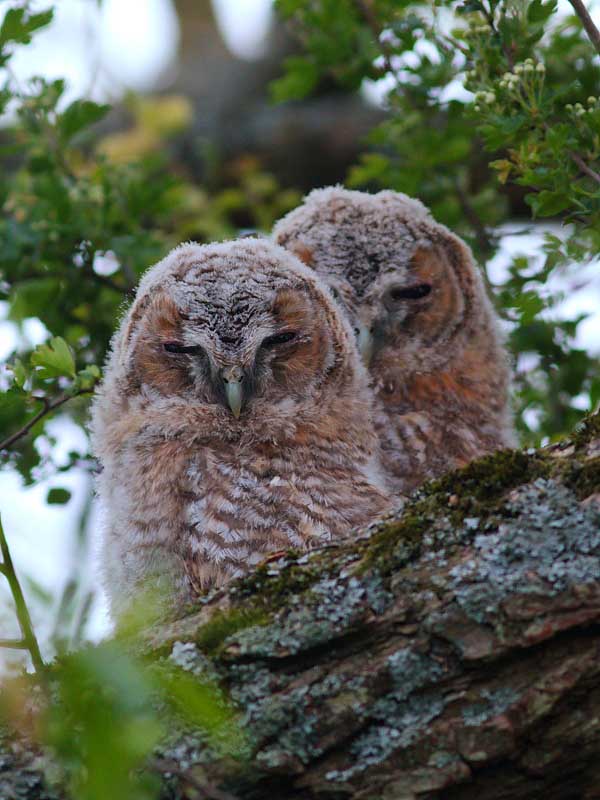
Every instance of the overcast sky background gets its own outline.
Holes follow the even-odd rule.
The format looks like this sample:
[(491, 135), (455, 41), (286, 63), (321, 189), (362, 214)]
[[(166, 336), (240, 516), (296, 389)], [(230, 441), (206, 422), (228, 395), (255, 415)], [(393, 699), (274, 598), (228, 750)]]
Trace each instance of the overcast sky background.
[[(142, 91), (167, 87), (174, 74), (179, 31), (177, 18), (171, 0), (104, 0), (99, 8), (96, 3), (83, 0), (55, 0), (56, 16), (51, 28), (35, 36), (34, 43), (17, 54), (11, 63), (20, 82), (37, 73), (52, 78), (64, 77), (69, 84), (69, 100), (88, 92), (97, 100), (114, 100), (127, 89)], [(5, 469), (0, 475), (0, 510), (17, 569), (23, 575), (28, 575), (55, 594), (59, 594), (70, 571), (76, 524), (88, 493), (89, 475), (73, 471), (24, 490), (16, 473)], [(260, 57), (272, 15), (271, 0), (213, 0), (217, 19), (226, 43), (237, 57), (250, 60)], [(552, 313), (567, 318), (585, 312), (590, 316), (580, 325), (577, 344), (600, 356), (600, 288), (598, 263), (576, 268), (578, 274), (555, 278), (559, 287), (578, 285)], [(501, 282), (513, 254), (541, 254), (542, 233), (522, 233), (516, 227), (506, 230), (501, 249), (489, 266), (492, 282)], [(65, 418), (58, 418), (51, 424), (58, 437), (57, 453), (65, 456), (70, 449), (85, 448), (84, 433)], [(93, 610), (90, 632), (97, 639), (110, 630), (105, 604), (100, 591)], [(0, 638), (17, 635), (12, 612), (6, 602), (2, 608), (2, 598), (8, 599), (6, 586), (0, 582)], [(47, 506), (44, 500), (51, 486), (67, 487), (74, 493), (68, 506)], [(12, 324), (0, 322), (0, 361), (10, 353), (16, 341), (16, 332)], [(32, 608), (41, 639), (48, 638), (52, 615), (34, 602)], [(25, 333), (32, 345), (41, 342), (48, 333), (35, 319), (25, 324)], [(89, 587), (98, 587), (94, 559), (79, 553), (86, 565), (85, 580)], [(0, 16), (13, 3), (0, 0)], [(97, 531), (96, 516), (93, 510), (89, 529)], [(48, 1), (35, 3), (41, 9), (52, 3)], [(560, 0), (564, 10), (571, 8), (566, 0)], [(373, 99), (378, 93), (371, 88), (368, 94)], [(0, 650), (0, 664), (7, 653)], [(598, 8), (598, 2), (591, 4), (593, 10)], [(4, 310), (0, 302), (0, 320)]]

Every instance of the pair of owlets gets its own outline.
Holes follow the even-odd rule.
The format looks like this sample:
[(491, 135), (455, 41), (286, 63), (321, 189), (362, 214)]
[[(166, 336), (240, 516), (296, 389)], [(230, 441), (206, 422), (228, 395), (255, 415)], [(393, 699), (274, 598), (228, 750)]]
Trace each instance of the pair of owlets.
[(507, 395), (511, 375), (498, 324), (469, 250), (461, 240), (434, 221), (422, 203), (389, 191), (373, 195), (332, 188), (316, 191), (276, 225), (272, 239), (247, 239), (211, 245), (183, 244), (146, 273), (114, 339), (112, 353), (93, 409), (93, 447), (103, 467), (98, 487), (105, 518), (103, 568), (113, 614), (118, 617), (142, 590), (152, 589), (174, 608), (260, 562), (271, 552), (291, 547), (309, 548), (351, 532), (393, 506), (393, 497), (477, 456), (514, 443)]

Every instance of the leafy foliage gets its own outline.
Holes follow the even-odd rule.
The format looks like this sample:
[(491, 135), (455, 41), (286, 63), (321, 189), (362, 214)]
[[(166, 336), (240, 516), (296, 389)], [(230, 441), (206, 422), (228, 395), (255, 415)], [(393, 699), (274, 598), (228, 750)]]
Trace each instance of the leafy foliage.
[[(51, 752), (55, 769), (46, 778), (61, 794), (81, 800), (154, 800), (160, 793), (159, 774), (167, 770), (158, 756), (185, 734), (193, 735), (194, 742), (224, 756), (244, 757), (247, 746), (236, 715), (215, 681), (206, 675), (191, 674), (170, 659), (151, 664), (133, 656), (119, 643), (112, 641), (63, 656), (49, 670), (40, 685), (34, 688), (30, 678), (6, 684), (0, 693), (0, 720), (10, 730), (25, 730)], [(27, 707), (28, 719), (21, 716)]]
[(600, 398), (600, 372), (597, 361), (573, 343), (582, 317), (564, 320), (555, 311), (562, 297), (556, 283), (575, 284), (578, 264), (595, 258), (600, 248), (600, 102), (595, 95), (600, 77), (600, 66), (576, 16), (558, 16), (556, 0), (517, 3), (500, 0), (467, 0), (463, 2), (406, 2), (402, 0), (348, 0), (336, 4), (323, 0), (277, 0), (276, 6), (302, 44), (305, 53), (286, 63), (286, 74), (272, 87), (276, 100), (293, 100), (314, 90), (325, 75), (353, 88), (374, 78), (380, 79), (388, 118), (369, 135), (370, 149), (350, 172), (347, 183), (359, 187), (389, 187), (423, 199), (437, 218), (468, 238), (480, 260), (489, 260), (496, 250), (504, 225), (516, 215), (529, 221), (549, 218), (563, 225), (559, 235), (547, 233), (543, 264), (525, 256), (515, 258), (501, 284), (493, 287), (497, 305), (510, 330), (510, 342), (517, 364), (517, 419), (525, 442), (538, 443), (542, 437), (556, 438), (567, 430)]

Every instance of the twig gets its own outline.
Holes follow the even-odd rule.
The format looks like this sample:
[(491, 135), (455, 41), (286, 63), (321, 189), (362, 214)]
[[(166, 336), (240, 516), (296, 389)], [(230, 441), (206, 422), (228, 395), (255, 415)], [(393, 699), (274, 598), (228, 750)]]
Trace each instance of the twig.
[[(487, 10), (482, 2), (481, 4), (482, 12), (488, 23), (492, 32), (496, 35), (500, 36), (499, 32), (496, 26), (494, 18), (493, 10)], [(501, 36), (501, 44), (503, 52), (511, 69), (514, 67), (514, 60), (510, 51)]]
[(448, 43), (446, 44), (440, 44), (447, 52), (451, 52), (453, 47), (454, 48), (458, 49), (461, 53), (467, 57), (470, 55), (469, 49), (462, 45), (459, 41), (452, 37), (447, 35), (440, 31), (436, 31), (436, 35), (441, 42)]
[(0, 443), (0, 450), (8, 449), (17, 441), (29, 433), (29, 432), (40, 419), (57, 409), (70, 400), (84, 394), (90, 393), (92, 389), (84, 389), (72, 395), (65, 395), (52, 402), (45, 398), (33, 398), (43, 402), (43, 408), (21, 428)]
[(199, 781), (190, 772), (183, 769), (174, 761), (170, 761), (166, 759), (154, 758), (149, 762), (149, 766), (155, 771), (161, 774), (172, 774), (184, 781), (201, 793), (202, 797), (208, 800), (238, 800), (235, 796), (228, 793), (211, 784)]
[(15, 605), (17, 619), (21, 630), (22, 636), (21, 644), (17, 644), (11, 640), (4, 640), (12, 643), (3, 645), (10, 647), (17, 647), (28, 650), (35, 670), (38, 675), (42, 674), (45, 668), (36, 637), (34, 633), (29, 613), (18, 578), (15, 571), (5, 534), (0, 519), (0, 548), (2, 555), (2, 561), (1, 570), (8, 582)]
[(600, 31), (595, 24), (582, 0), (569, 0), (577, 15), (580, 19), (588, 36), (598, 53), (600, 53)]
[(600, 183), (600, 174), (590, 167), (582, 158), (578, 153), (571, 151), (570, 150), (569, 155), (574, 162), (579, 168), (583, 172), (598, 183)]
[(26, 642), (22, 639), (0, 639), (0, 648), (9, 649), (28, 649)]
[(129, 295), (135, 290), (131, 285), (121, 286), (110, 278), (91, 271), (90, 277), (96, 282), (122, 294)]

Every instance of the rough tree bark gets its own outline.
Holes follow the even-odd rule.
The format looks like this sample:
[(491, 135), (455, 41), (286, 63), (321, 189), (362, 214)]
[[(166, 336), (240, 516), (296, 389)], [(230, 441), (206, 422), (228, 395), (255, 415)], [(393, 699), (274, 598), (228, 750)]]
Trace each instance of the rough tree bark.
[[(219, 791), (250, 800), (333, 798), (488, 800), (539, 798), (562, 800), (600, 798), (600, 416), (594, 416), (566, 442), (538, 451), (506, 451), (487, 457), (426, 487), (411, 498), (403, 510), (355, 538), (305, 555), (286, 555), (263, 565), (257, 572), (210, 599), (198, 612), (146, 636), (145, 652), (170, 657), (193, 673), (215, 673), (242, 712), (252, 751), (250, 760), (216, 759), (186, 738), (161, 754), (177, 773), (165, 779), (165, 798), (219, 797)], [(13, 743), (0, 754), (0, 796), (33, 799), (45, 798), (38, 762), (26, 742)], [(207, 793), (198, 791), (198, 783), (213, 785)]]

